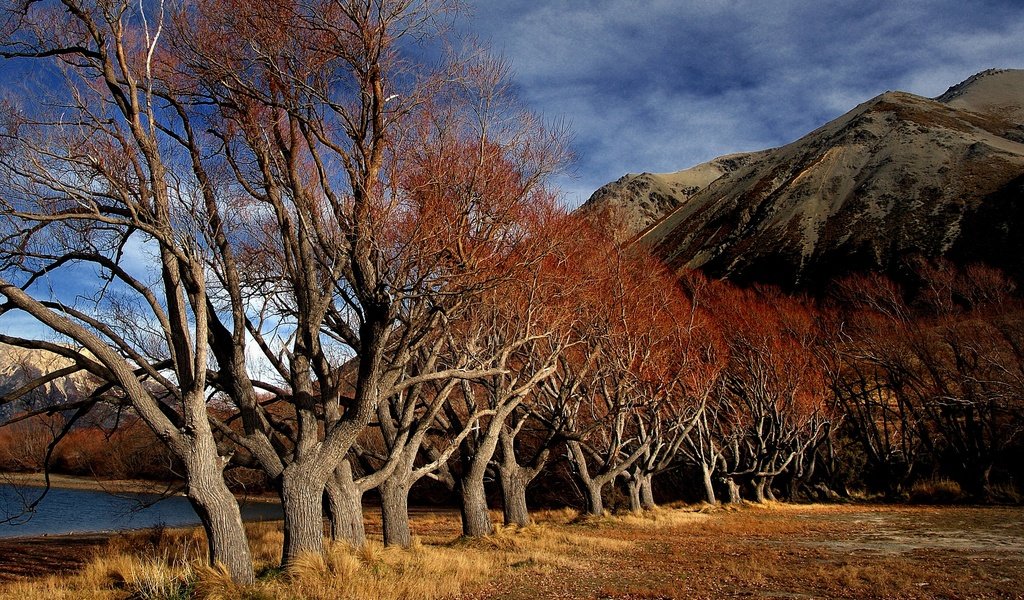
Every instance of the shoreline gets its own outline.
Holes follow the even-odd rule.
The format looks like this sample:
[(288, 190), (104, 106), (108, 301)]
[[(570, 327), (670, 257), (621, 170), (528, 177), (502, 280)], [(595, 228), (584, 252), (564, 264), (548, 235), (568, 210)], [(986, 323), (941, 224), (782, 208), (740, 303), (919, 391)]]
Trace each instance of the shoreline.
[[(180, 483), (133, 479), (125, 479), (103, 480), (89, 477), (58, 474), (49, 474), (51, 488), (118, 493), (161, 494), (182, 495), (182, 487)], [(0, 484), (7, 484), (20, 486), (41, 488), (46, 486), (46, 481), (43, 473), (30, 473), (0, 472)]]
[[(56, 489), (65, 489), (102, 492), (113, 494), (143, 494), (184, 496), (184, 483), (134, 479), (113, 479), (107, 480), (90, 477), (59, 474), (50, 474), (50, 487)], [(44, 473), (0, 472), (0, 485), (5, 484), (20, 486), (41, 488), (46, 486)], [(239, 501), (250, 502), (280, 503), (279, 497), (272, 493), (252, 493), (235, 491), (234, 495)]]
[(0, 585), (20, 581), (38, 580), (46, 577), (79, 572), (85, 565), (106, 548), (114, 534), (101, 533), (87, 534), (83, 533), (58, 535), (0, 539), (0, 556), (4, 556), (4, 565), (0, 572)]

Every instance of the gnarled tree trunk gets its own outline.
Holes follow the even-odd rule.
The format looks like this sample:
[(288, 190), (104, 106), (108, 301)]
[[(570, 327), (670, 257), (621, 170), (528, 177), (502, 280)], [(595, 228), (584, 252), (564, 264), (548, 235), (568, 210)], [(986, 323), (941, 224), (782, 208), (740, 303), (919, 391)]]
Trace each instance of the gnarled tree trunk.
[(363, 520), (362, 501), (363, 491), (355, 484), (350, 463), (345, 459), (328, 480), (325, 490), (326, 505), (330, 523), (331, 540), (336, 541), (344, 541), (355, 547), (362, 547), (365, 543), (365, 530)]
[(634, 476), (630, 476), (626, 478), (626, 483), (629, 499), (630, 512), (639, 513), (643, 511), (643, 507), (641, 502), (640, 483), (638, 479)]
[(765, 502), (764, 490), (765, 484), (764, 479), (760, 477), (755, 477), (751, 482), (751, 487), (753, 495), (753, 501), (757, 503), (761, 503)]
[(528, 466), (520, 465), (515, 453), (515, 433), (509, 427), (503, 427), (499, 437), (500, 459), (498, 466), (499, 481), (503, 499), (503, 517), (505, 526), (515, 525), (522, 527), (529, 525), (531, 520), (526, 499), (526, 489), (530, 482), (540, 473), (551, 451), (546, 447), (537, 454)]
[(225, 483), (219, 457), (213, 448), (203, 453), (203, 447), (212, 443), (212, 438), (209, 444), (198, 442), (193, 446), (193, 450), (184, 457), (186, 472), (186, 494), (201, 522), (207, 535), (209, 559), (211, 564), (222, 564), (235, 582), (242, 584), (253, 584), (255, 579), (250, 549), (237, 501)]
[(722, 481), (726, 488), (726, 502), (730, 504), (737, 504), (743, 502), (740, 493), (740, 487), (733, 477), (727, 475), (722, 477)]
[(706, 465), (702, 463), (701, 467), (705, 498), (708, 503), (713, 505), (717, 504), (717, 500), (714, 488), (711, 469)]
[(639, 488), (640, 488), (640, 501), (641, 507), (648, 510), (656, 508), (657, 505), (654, 499), (652, 482), (653, 478), (652, 474), (648, 473), (641, 476)]
[(604, 514), (604, 507), (602, 495), (603, 486), (603, 482), (594, 481), (585, 486), (586, 514), (594, 516), (600, 516)]
[(525, 469), (514, 469), (500, 468), (499, 473), (499, 478), (503, 500), (503, 516), (505, 526), (516, 525), (522, 527), (530, 524), (531, 520), (526, 500), (526, 489), (529, 479), (527, 478), (528, 474)]
[(326, 483), (322, 478), (313, 477), (308, 466), (293, 462), (282, 472), (281, 489), (281, 496), (284, 515), (284, 545), (282, 562), (285, 567), (289, 567), (303, 554), (323, 554), (324, 523), (323, 518), (323, 499)]

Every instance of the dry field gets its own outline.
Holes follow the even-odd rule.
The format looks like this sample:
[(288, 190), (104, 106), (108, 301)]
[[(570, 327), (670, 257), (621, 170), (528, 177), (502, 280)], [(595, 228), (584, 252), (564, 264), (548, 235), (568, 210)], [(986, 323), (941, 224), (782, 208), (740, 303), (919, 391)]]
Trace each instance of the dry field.
[[(73, 547), (65, 540), (9, 541), (0, 543), (0, 597), (34, 598), (302, 598), (417, 599), (444, 598), (530, 600), (569, 598), (617, 599), (760, 598), (1024, 598), (1024, 508), (768, 505), (729, 510), (688, 507), (660, 510), (646, 514), (581, 520), (568, 510), (537, 514), (538, 524), (522, 530), (502, 530), (490, 539), (460, 540), (457, 514), (424, 512), (414, 515), (413, 528), (419, 539), (411, 550), (383, 549), (377, 541), (358, 551), (336, 545), (325, 559), (312, 558), (287, 575), (275, 568), (282, 536), (276, 524), (253, 524), (251, 534), (261, 582), (253, 589), (237, 589), (214, 570), (201, 567), (202, 535), (192, 531), (163, 531), (78, 540)], [(367, 522), (371, 538), (379, 533), (379, 522)]]

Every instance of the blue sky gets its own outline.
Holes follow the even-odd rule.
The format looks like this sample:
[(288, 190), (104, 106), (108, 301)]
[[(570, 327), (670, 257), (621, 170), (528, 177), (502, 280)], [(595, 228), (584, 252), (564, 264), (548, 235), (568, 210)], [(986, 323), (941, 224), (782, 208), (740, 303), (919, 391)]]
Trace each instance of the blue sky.
[[(576, 159), (572, 175), (558, 178), (570, 206), (584, 202), (596, 188), (629, 172), (663, 172), (679, 170), (727, 153), (767, 148), (788, 143), (883, 91), (897, 89), (932, 97), (986, 67), (1024, 68), (1024, 0), (466, 0), (470, 11), (457, 22), (460, 33), (477, 36), (511, 61), (520, 99), (547, 118), (567, 120), (573, 130)], [(30, 65), (3, 64), (0, 80), (11, 88), (40, 74)], [(20, 314), (0, 318), (0, 330), (21, 331), (32, 328), (32, 321)]]
[(571, 206), (583, 202), (596, 188), (629, 172), (663, 172), (679, 170), (727, 153), (767, 148), (788, 143), (885, 90), (903, 90), (932, 98), (976, 72), (989, 68), (1024, 68), (1024, 3), (1020, 0), (874, 0), (852, 1), (822, 0), (471, 0), (470, 13), (459, 21), (461, 29), (482, 39), (511, 61), (520, 98), (548, 119), (566, 119), (574, 132), (577, 158), (573, 176), (559, 179)]

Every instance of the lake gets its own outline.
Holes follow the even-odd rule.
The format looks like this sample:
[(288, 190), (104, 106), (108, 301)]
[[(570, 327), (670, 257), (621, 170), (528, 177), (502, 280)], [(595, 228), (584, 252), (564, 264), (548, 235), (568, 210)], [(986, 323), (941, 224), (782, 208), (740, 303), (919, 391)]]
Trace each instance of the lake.
[[(0, 489), (0, 522), (13, 518), (11, 522), (0, 524), (0, 538), (102, 532), (165, 526), (171, 527), (199, 525), (198, 517), (185, 497), (174, 496), (158, 500), (158, 496), (147, 494), (111, 493), (100, 491), (52, 488), (32, 514), (22, 514), (25, 505), (39, 496), (44, 488), (1, 484)], [(244, 520), (270, 520), (282, 518), (281, 506), (270, 502), (250, 502), (242, 503), (242, 515)]]

